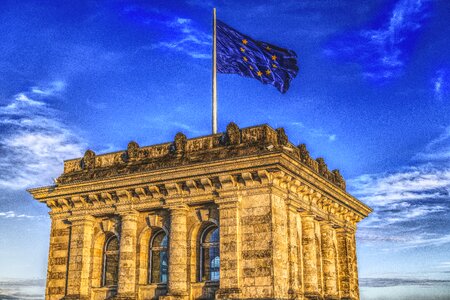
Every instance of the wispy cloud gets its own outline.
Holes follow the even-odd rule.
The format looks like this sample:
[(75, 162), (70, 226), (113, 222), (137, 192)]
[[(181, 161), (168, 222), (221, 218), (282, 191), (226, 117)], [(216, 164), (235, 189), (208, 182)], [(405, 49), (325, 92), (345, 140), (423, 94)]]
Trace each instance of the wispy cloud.
[(383, 287), (406, 286), (427, 286), (446, 285), (450, 284), (450, 280), (431, 279), (417, 278), (360, 278), (359, 282), (361, 287)]
[(450, 81), (449, 70), (446, 68), (439, 68), (435, 73), (435, 75), (432, 80), (433, 90), (434, 95), (435, 99), (441, 101), (450, 96)]
[[(443, 221), (450, 217), (450, 156), (446, 158), (443, 152), (450, 143), (450, 127), (445, 129), (443, 133), (426, 145), (424, 151), (414, 156), (412, 166), (400, 168), (394, 171), (374, 174), (365, 174), (348, 181), (349, 191), (375, 209), (372, 215), (361, 223), (361, 229), (357, 236), (363, 241), (376, 243), (383, 242), (394, 244), (397, 250), (421, 247), (438, 246), (450, 243), (449, 224)], [(439, 157), (439, 161), (434, 160)]]
[(444, 129), (444, 130), (439, 136), (426, 145), (424, 151), (420, 152), (413, 157), (413, 159), (421, 161), (441, 161), (450, 160), (450, 125)]
[(19, 214), (13, 211), (8, 211), (4, 212), (0, 212), (0, 218), (9, 219), (40, 219), (44, 216), (33, 215), (21, 214)]
[(45, 292), (45, 279), (2, 279), (0, 282), (0, 299), (4, 300), (8, 299), (12, 299), (33, 300), (43, 300)]
[(414, 47), (416, 37), (428, 17), (431, 4), (431, 0), (400, 0), (395, 5), (390, 12), (388, 16), (384, 16), (376, 22), (379, 26), (374, 26), (347, 33), (335, 38), (329, 43), (324, 51), (325, 55), (340, 60), (348, 62), (354, 62), (359, 64), (364, 68), (363, 77), (377, 81), (385, 81), (400, 76), (407, 61)]
[(306, 134), (314, 138), (325, 139), (330, 142), (334, 142), (337, 138), (337, 135), (333, 133), (329, 133), (319, 128), (309, 128), (305, 126), (302, 122), (291, 122), (290, 125), (291, 125), (304, 130), (305, 134)]
[(198, 24), (190, 18), (179, 17), (165, 11), (137, 5), (123, 7), (123, 15), (132, 16), (135, 22), (137, 20), (143, 25), (155, 27), (160, 29), (160, 34), (163, 33), (159, 41), (142, 47), (143, 50), (150, 50), (161, 49), (179, 52), (190, 56), (196, 59), (207, 59), (211, 57), (211, 35), (206, 33), (199, 29)]
[(84, 143), (71, 128), (70, 128), (59, 118), (60, 112), (51, 107), (50, 101), (55, 101), (64, 90), (65, 85), (64, 81), (55, 81), (45, 86), (34, 86), (28, 91), (21, 92), (12, 97), (8, 104), (0, 107), (0, 130), (2, 134), (0, 138), (0, 187), (10, 189), (22, 189), (35, 185), (47, 184), (62, 171), (61, 166), (64, 159), (80, 156), (84, 147)]

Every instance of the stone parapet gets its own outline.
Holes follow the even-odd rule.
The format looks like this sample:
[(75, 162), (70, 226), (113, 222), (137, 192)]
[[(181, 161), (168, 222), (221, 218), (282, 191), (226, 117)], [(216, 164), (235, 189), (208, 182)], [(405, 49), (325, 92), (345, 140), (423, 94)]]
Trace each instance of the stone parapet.
[(329, 171), (323, 158), (312, 159), (304, 143), (296, 146), (289, 142), (283, 128), (274, 130), (269, 125), (264, 125), (240, 129), (234, 123), (230, 123), (225, 133), (189, 139), (183, 133), (178, 133), (173, 142), (151, 146), (141, 147), (135, 142), (130, 142), (126, 151), (97, 155), (91, 150), (86, 151), (85, 156), (81, 158), (64, 161), (64, 172), (57, 180), (58, 184), (67, 184), (89, 180), (96, 180), (113, 176), (118, 176), (160, 169), (226, 159), (275, 152), (283, 152), (295, 159), (341, 189), (345, 190), (345, 181), (338, 170)]

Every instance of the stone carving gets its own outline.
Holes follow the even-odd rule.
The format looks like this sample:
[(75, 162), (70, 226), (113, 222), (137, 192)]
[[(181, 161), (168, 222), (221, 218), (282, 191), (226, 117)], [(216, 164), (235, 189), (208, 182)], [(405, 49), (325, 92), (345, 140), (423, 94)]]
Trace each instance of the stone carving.
[(236, 145), (240, 144), (241, 140), (241, 134), (238, 126), (233, 122), (232, 122), (228, 124), (226, 130), (226, 143), (229, 145)]
[(175, 150), (175, 154), (178, 156), (180, 156), (185, 152), (186, 148), (187, 139), (185, 135), (182, 133), (180, 132), (176, 134), (174, 144)]
[(139, 157), (139, 146), (136, 142), (132, 141), (130, 142), (129, 143), (127, 149), (127, 156), (128, 160), (133, 161), (138, 159)]
[(310, 155), (309, 152), (306, 147), (306, 144), (301, 144), (297, 147), (299, 148), (300, 156), (300, 161), (305, 164), (309, 164), (308, 163), (310, 159)]
[(316, 159), (318, 166), (319, 174), (325, 177), (327, 177), (328, 169), (327, 164), (326, 166), (325, 160), (321, 157)]
[[(96, 156), (93, 151), (88, 150), (82, 159), (74, 159), (66, 161), (64, 167), (64, 172), (57, 180), (59, 184), (65, 184), (83, 180), (93, 180), (122, 175), (153, 170), (160, 168), (179, 166), (181, 164), (187, 164), (202, 163), (217, 160), (249, 155), (257, 155), (272, 151), (276, 145), (281, 145), (280, 150), (292, 152), (295, 157), (315, 172), (328, 179), (340, 188), (345, 188), (345, 182), (342, 176), (330, 172), (322, 158), (315, 160), (310, 156), (305, 144), (299, 145), (297, 149), (292, 149), (283, 128), (273, 129), (267, 125), (257, 126), (240, 129), (235, 123), (231, 122), (222, 136), (212, 135), (188, 140), (183, 133), (178, 133), (175, 137), (174, 142), (145, 147), (141, 147), (135, 142), (130, 142), (126, 151)], [(127, 161), (142, 160), (143, 163), (127, 166)], [(189, 153), (188, 159), (180, 159), (185, 153)], [(231, 145), (230, 151), (225, 150)]]
[(334, 181), (336, 184), (337, 185), (344, 190), (346, 190), (346, 183), (343, 177), (338, 169), (334, 169), (332, 172), (334, 176)]
[(82, 162), (82, 168), (85, 170), (94, 169), (95, 167), (95, 162), (96, 156), (95, 152), (91, 150), (87, 150), (84, 155)]
[(281, 127), (281, 128), (276, 129), (278, 142), (279, 145), (286, 146), (288, 143), (288, 138), (285, 132), (284, 128)]

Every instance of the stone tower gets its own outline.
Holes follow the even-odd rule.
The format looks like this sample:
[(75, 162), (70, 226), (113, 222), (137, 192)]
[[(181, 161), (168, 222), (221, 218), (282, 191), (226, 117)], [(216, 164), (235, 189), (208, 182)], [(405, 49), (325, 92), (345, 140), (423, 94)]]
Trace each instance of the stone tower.
[(177, 133), (173, 142), (140, 148), (136, 142), (130, 142), (126, 151), (97, 155), (89, 149), (82, 158), (65, 161), (64, 172), (53, 185), (29, 190), (33, 197), (50, 208), (51, 230), (46, 291), (47, 299), (359, 299), (355, 235), (356, 224), (370, 213), (371, 209), (345, 192), (345, 182), (338, 170), (329, 171), (322, 157), (316, 160), (310, 157), (305, 145), (295, 146), (291, 144), (282, 128), (275, 130), (266, 125), (240, 129), (235, 123), (230, 123), (225, 133), (190, 139), (181, 133)]

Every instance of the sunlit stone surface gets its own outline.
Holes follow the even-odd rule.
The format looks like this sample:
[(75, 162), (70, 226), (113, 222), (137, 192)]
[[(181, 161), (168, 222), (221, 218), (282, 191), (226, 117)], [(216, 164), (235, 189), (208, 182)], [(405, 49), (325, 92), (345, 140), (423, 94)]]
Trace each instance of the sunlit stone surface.
[(63, 174), (57, 179), (56, 185), (28, 190), (37, 200), (48, 205), (52, 221), (46, 292), (46, 299), (323, 299), (359, 299), (355, 236), (356, 224), (370, 213), (370, 209), (345, 191), (345, 182), (338, 170), (330, 171), (322, 158), (315, 160), (310, 157), (305, 145), (293, 146), (282, 128), (275, 130), (266, 125), (240, 129), (230, 122), (225, 133), (190, 139), (180, 133), (176, 135), (174, 142), (146, 147), (130, 142), (126, 151), (100, 155), (88, 150), (83, 158), (65, 161)]

